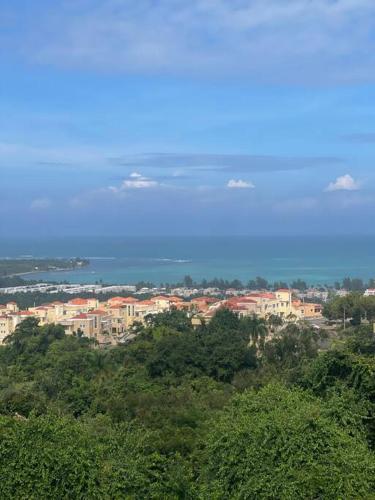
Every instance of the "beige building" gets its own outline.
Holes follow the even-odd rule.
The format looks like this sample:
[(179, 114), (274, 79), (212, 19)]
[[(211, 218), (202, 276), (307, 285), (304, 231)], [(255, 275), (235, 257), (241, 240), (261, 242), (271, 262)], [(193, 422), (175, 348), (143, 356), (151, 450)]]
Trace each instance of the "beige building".
[(251, 293), (245, 296), (237, 296), (209, 305), (206, 304), (202, 307), (203, 317), (209, 320), (217, 309), (219, 307), (227, 307), (241, 317), (256, 315), (262, 318), (266, 318), (272, 315), (278, 316), (287, 321), (292, 321), (298, 319), (321, 317), (322, 307), (318, 304), (303, 303), (292, 299), (292, 294), (291, 290), (285, 289), (281, 289), (274, 292), (267, 292)]
[(147, 316), (161, 313), (175, 308), (198, 313), (199, 317), (209, 321), (219, 308), (226, 307), (233, 311), (241, 317), (256, 315), (263, 318), (267, 318), (271, 315), (277, 315), (289, 321), (296, 319), (312, 318), (321, 316), (321, 306), (317, 304), (303, 303), (298, 300), (293, 300), (291, 291), (287, 289), (281, 289), (274, 292), (268, 292), (250, 293), (245, 296), (236, 295), (223, 300), (212, 297), (199, 297), (190, 301), (185, 301), (179, 297), (171, 296), (159, 296), (153, 297), (149, 300), (142, 300), (132, 297), (114, 297), (105, 302), (100, 302), (95, 298), (88, 299), (76, 298), (64, 303), (58, 301), (31, 308), (27, 311), (20, 311), (15, 302), (10, 302), (4, 306), (0, 306), (0, 344), (4, 338), (12, 333), (18, 324), (26, 318), (32, 316), (38, 318), (41, 325), (56, 323), (63, 325), (67, 334), (71, 334), (81, 331), (83, 335), (97, 340), (104, 343), (116, 342), (118, 338), (123, 336), (137, 322), (144, 323)]
[(13, 333), (14, 329), (14, 324), (13, 319), (11, 316), (3, 315), (1, 316), (0, 317), (0, 343), (3, 343), (4, 339), (12, 333)]

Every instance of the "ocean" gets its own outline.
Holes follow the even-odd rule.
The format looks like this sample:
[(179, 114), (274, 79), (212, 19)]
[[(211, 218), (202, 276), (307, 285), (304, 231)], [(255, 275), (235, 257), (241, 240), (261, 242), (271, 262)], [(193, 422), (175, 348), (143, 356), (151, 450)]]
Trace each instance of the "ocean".
[(100, 282), (118, 284), (130, 284), (142, 281), (157, 283), (174, 283), (182, 280), (185, 275), (189, 275), (195, 280), (218, 278), (248, 280), (260, 276), (272, 281), (283, 281), (290, 282), (299, 278), (312, 285), (323, 284), (331, 284), (347, 276), (367, 279), (375, 277), (375, 236), (346, 236), (334, 237), (324, 236), (286, 237), (232, 236), (230, 237), (82, 237), (31, 239), (0, 239), (0, 257), (19, 257), (23, 256), (44, 257), (86, 257), (90, 259), (90, 265), (82, 269), (61, 272), (39, 273), (28, 275), (29, 279), (65, 281), (76, 283), (89, 283)]

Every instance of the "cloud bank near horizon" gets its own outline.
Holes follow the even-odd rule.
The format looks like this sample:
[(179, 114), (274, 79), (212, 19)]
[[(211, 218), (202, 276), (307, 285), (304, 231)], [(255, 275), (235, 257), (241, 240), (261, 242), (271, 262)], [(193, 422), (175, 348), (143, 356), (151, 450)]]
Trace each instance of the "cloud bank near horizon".
[(88, 2), (84, 0), (69, 2), (57, 0), (51, 4), (37, 0), (17, 11), (17, 2), (9, 3), (0, 8), (5, 29), (0, 41), (0, 50), (4, 55), (11, 50), (20, 58), (35, 64), (71, 69), (84, 69), (90, 71), (131, 74), (178, 75), (201, 77), (243, 77), (261, 83), (324, 85), (375, 82), (375, 53), (374, 49), (375, 5), (372, 0), (208, 0), (175, 1), (163, 0), (151, 3), (147, 0), (130, 1), (106, 0)]

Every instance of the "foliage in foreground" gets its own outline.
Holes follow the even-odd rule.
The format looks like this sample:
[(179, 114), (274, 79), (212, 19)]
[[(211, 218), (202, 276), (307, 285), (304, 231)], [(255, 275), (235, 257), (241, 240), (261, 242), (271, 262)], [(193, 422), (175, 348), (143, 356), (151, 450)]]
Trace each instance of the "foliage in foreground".
[[(198, 498), (375, 498), (374, 471), (375, 340), (369, 327), (351, 327), (337, 348), (320, 353), (321, 342), (325, 336), (306, 325), (278, 325), (253, 318), (240, 319), (228, 311), (219, 311), (210, 324), (194, 330), (183, 313), (176, 311), (153, 318), (132, 344), (107, 350), (98, 349), (86, 339), (66, 335), (60, 326), (39, 326), (34, 319), (26, 320), (0, 349), (0, 498), (24, 498), (161, 498), (191, 499)], [(271, 331), (274, 338), (266, 340)]]
[(360, 436), (352, 436), (331, 418), (329, 410), (322, 402), (297, 389), (291, 390), (279, 385), (271, 384), (257, 393), (252, 391), (236, 396), (209, 432), (204, 446), (202, 487), (206, 498), (312, 498), (365, 498), (373, 492), (375, 463), (373, 456)]

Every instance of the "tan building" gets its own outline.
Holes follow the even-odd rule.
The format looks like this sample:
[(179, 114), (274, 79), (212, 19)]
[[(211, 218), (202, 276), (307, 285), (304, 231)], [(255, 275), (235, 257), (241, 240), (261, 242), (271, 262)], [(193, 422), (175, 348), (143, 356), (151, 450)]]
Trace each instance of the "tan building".
[(73, 317), (59, 322), (64, 326), (66, 334), (74, 334), (80, 332), (86, 337), (93, 338), (95, 337), (94, 318), (89, 316), (85, 313), (81, 313)]
[(114, 297), (105, 302), (100, 302), (95, 298), (89, 299), (75, 298), (66, 303), (57, 301), (31, 308), (27, 311), (19, 311), (16, 303), (11, 302), (4, 306), (0, 306), (0, 342), (14, 331), (17, 325), (27, 317), (33, 316), (39, 319), (40, 325), (51, 324), (62, 324), (69, 335), (81, 331), (84, 336), (94, 338), (100, 342), (110, 343), (127, 333), (135, 322), (144, 323), (147, 316), (161, 313), (175, 308), (195, 312), (205, 321), (209, 321), (219, 308), (226, 307), (233, 311), (241, 317), (256, 315), (263, 318), (267, 318), (271, 315), (277, 315), (287, 320), (320, 317), (322, 307), (318, 304), (303, 303), (292, 299), (292, 292), (287, 289), (280, 289), (273, 293), (269, 292), (250, 293), (245, 296), (231, 296), (225, 300), (221, 300), (214, 297), (200, 297), (187, 301), (175, 296), (159, 296), (153, 297), (149, 300), (142, 300), (132, 297)]
[(6, 308), (7, 312), (18, 312), (19, 310), (18, 306), (16, 302), (9, 302), (6, 304)]
[(14, 329), (14, 325), (13, 318), (7, 315), (3, 315), (1, 316), (0, 317), (0, 343), (3, 343), (4, 339), (12, 333), (13, 333)]
[(274, 292), (267, 292), (251, 293), (245, 296), (238, 296), (210, 305), (202, 307), (203, 317), (209, 320), (217, 309), (219, 307), (227, 307), (241, 317), (256, 315), (262, 318), (266, 318), (272, 315), (278, 316), (287, 321), (292, 321), (298, 319), (321, 317), (322, 307), (318, 304), (309, 304), (292, 300), (292, 292), (288, 289), (281, 289)]
[(293, 301), (293, 308), (295, 309), (298, 319), (307, 319), (318, 318), (322, 317), (322, 305), (314, 303), (304, 303), (300, 301)]

